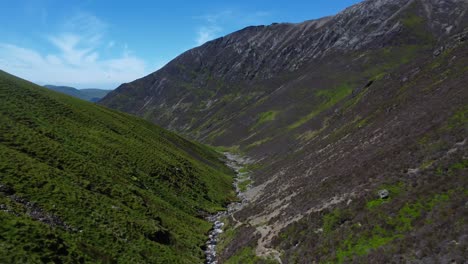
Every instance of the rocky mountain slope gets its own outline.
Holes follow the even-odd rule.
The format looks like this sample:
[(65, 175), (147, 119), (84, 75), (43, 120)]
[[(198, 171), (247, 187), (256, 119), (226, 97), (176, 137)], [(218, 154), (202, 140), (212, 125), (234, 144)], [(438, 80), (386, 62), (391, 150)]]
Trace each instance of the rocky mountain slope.
[(221, 162), (219, 154), (203, 146), (189, 141), (138, 118), (48, 90), (0, 71), (0, 263), (203, 263), (205, 257), (203, 251), (211, 225), (204, 217), (221, 209), (236, 196), (232, 188), (232, 171)]
[[(207, 143), (242, 152), (257, 161), (251, 166), (253, 186), (247, 193), (251, 203), (229, 219), (221, 260), (233, 263), (264, 262), (269, 258), (281, 263), (342, 262), (439, 262), (462, 261), (467, 258), (466, 247), (468, 243), (466, 219), (467, 179), (467, 155), (468, 49), (466, 39), (468, 35), (468, 2), (463, 0), (366, 0), (334, 16), (300, 23), (250, 27), (204, 44), (181, 55), (160, 70), (136, 81), (122, 85), (103, 99), (102, 104), (134, 114)], [(388, 197), (378, 198), (378, 190), (388, 190)]]
[(93, 88), (85, 89), (78, 89), (71, 87), (66, 86), (44, 85), (44, 87), (54, 91), (60, 92), (68, 95), (88, 101), (95, 102), (99, 101), (102, 98), (110, 92), (110, 90), (97, 89)]

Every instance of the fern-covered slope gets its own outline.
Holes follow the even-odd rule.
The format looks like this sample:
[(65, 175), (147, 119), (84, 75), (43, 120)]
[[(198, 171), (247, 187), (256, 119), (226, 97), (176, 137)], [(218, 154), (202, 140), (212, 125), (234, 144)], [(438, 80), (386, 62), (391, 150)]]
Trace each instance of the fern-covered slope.
[(79, 262), (122, 263), (203, 263), (203, 247), (210, 224), (202, 219), (205, 214), (219, 209), (235, 196), (232, 190), (232, 173), (219, 160), (219, 156), (208, 148), (186, 140), (140, 119), (45, 89), (0, 71), (0, 263)]

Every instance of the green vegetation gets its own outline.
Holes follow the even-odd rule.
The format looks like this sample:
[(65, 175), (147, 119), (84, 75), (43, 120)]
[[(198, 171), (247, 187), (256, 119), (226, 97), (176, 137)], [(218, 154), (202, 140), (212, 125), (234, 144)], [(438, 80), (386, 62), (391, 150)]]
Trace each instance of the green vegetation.
[(304, 133), (297, 136), (296, 138), (304, 141), (308, 141), (316, 137), (321, 131), (321, 130), (311, 130), (304, 132)]
[(447, 126), (442, 129), (444, 129), (451, 130), (457, 128), (462, 127), (468, 130), (468, 106), (466, 106), (456, 111), (448, 121)]
[(251, 168), (248, 168), (251, 166), (246, 165), (240, 169), (237, 178), (237, 184), (239, 191), (244, 192), (248, 189), (249, 185), (250, 185), (254, 182), (250, 179), (249, 175), (251, 172)]
[(273, 139), (272, 137), (267, 137), (267, 138), (259, 140), (250, 144), (246, 147), (247, 150), (252, 148), (255, 147), (259, 146)]
[(421, 10), (422, 7), (416, 2), (411, 4), (410, 8), (402, 15), (401, 21), (406, 29), (410, 32), (412, 36), (416, 37), (419, 41), (423, 41), (426, 43), (430, 43), (436, 40), (427, 28), (426, 18), (422, 17), (418, 15), (418, 10)]
[(310, 130), (303, 133), (297, 136), (296, 135), (296, 139), (307, 141), (314, 139), (316, 137), (326, 129), (329, 127), (330, 123), (330, 117), (326, 117), (323, 122), (322, 125), (322, 127), (318, 130)]
[(222, 252), (225, 248), (225, 247), (231, 243), (237, 234), (238, 229), (233, 226), (227, 218), (225, 218), (221, 221), (224, 223), (224, 229), (219, 238), (217, 246), (217, 250), (218, 252)]
[(452, 165), (451, 166), (449, 170), (451, 172), (453, 172), (453, 170), (465, 169), (468, 168), (468, 159), (464, 159), (460, 162), (456, 163)]
[(356, 122), (355, 127), (356, 128), (362, 128), (366, 126), (368, 123), (369, 125), (369, 120), (373, 117), (371, 116), (370, 116), (366, 118), (358, 119), (360, 120)]
[(255, 125), (252, 127), (254, 128), (258, 127), (265, 123), (275, 120), (277, 115), (280, 112), (276, 111), (267, 111), (269, 112), (265, 112), (258, 114), (257, 121)]
[[(275, 242), (284, 251), (284, 259), (290, 260), (299, 259), (304, 256), (319, 263), (348, 263), (352, 262), (361, 263), (375, 258), (377, 251), (391, 254), (397, 252), (395, 245), (404, 245), (408, 243), (414, 243), (414, 235), (424, 230), (430, 233), (431, 228), (438, 228), (454, 217), (460, 217), (461, 213), (454, 208), (463, 208), (468, 192), (464, 187), (447, 186), (431, 189), (430, 193), (426, 192), (417, 194), (413, 193), (420, 190), (402, 181), (396, 183), (379, 185), (375, 190), (388, 189), (391, 196), (382, 203), (376, 206), (377, 200), (370, 202), (360, 201), (343, 206), (339, 206), (325, 213), (319, 212), (295, 223), (282, 230)], [(465, 158), (443, 165), (444, 181), (463, 180), (462, 171), (466, 169)], [(455, 229), (463, 230), (462, 219)], [(437, 234), (429, 240), (437, 242)], [(295, 246), (294, 251), (288, 251), (291, 246)]]
[(414, 14), (410, 14), (412, 15), (405, 17), (402, 21), (403, 25), (406, 27), (410, 28), (414, 28), (418, 27), (423, 26), (424, 20), (423, 18)]
[[(203, 213), (221, 210), (225, 204), (236, 198), (232, 186), (233, 172), (219, 160), (220, 156), (210, 148), (191, 142), (140, 119), (45, 89), (0, 71), (0, 205), (0, 239), (0, 263), (75, 263), (79, 262), (118, 263), (203, 263), (204, 254), (201, 248), (212, 225), (203, 219)], [(38, 218), (56, 220), (47, 221)]]
[[(354, 96), (350, 99), (345, 102), (343, 106), (344, 111), (354, 108), (362, 99), (367, 93), (369, 89), (370, 88), (366, 87), (356, 95)], [(378, 76), (373, 77), (376, 78), (380, 76)], [(383, 74), (385, 74), (384, 72)]]
[(324, 234), (327, 234), (334, 230), (345, 218), (343, 211), (336, 209), (330, 213), (325, 215), (323, 218), (323, 227), (322, 227)]
[[(373, 226), (372, 231), (363, 232), (356, 234), (350, 233), (347, 238), (341, 242), (336, 254), (338, 263), (342, 263), (346, 261), (350, 258), (356, 255), (361, 256), (368, 254), (372, 250), (378, 248), (396, 239), (404, 237), (407, 232), (413, 230), (415, 221), (421, 218), (424, 212), (430, 212), (437, 206), (443, 203), (448, 202), (455, 192), (453, 189), (445, 193), (436, 194), (429, 198), (417, 200), (413, 202), (408, 202), (404, 204), (394, 216), (381, 212), (377, 216), (376, 222), (384, 223), (385, 227), (378, 225)], [(332, 212), (332, 213), (324, 217), (324, 221), (328, 218), (333, 218), (329, 215), (333, 215), (336, 213)], [(396, 187), (399, 192), (401, 187)]]
[(239, 145), (234, 145), (236, 146), (211, 146), (212, 149), (218, 152), (229, 152), (235, 154), (242, 154), (241, 150)]
[(211, 142), (215, 139), (223, 135), (226, 131), (225, 129), (219, 129), (214, 131), (209, 134), (208, 141), (212, 141)]
[(385, 199), (379, 198), (372, 200), (367, 202), (366, 206), (369, 210), (370, 209), (377, 207), (383, 204), (383, 203), (391, 201), (394, 197), (398, 196), (402, 191), (404, 187), (404, 184), (400, 182), (400, 183), (393, 185), (383, 185), (378, 188), (379, 190), (383, 189), (387, 189), (389, 192), (389, 197)]
[(255, 171), (259, 170), (266, 165), (259, 162), (255, 162), (257, 163), (252, 163), (246, 164), (238, 171), (241, 173), (245, 173), (251, 171)]
[(245, 192), (246, 191), (248, 186), (252, 183), (252, 180), (248, 179), (247, 180), (241, 181), (238, 186), (240, 191), (243, 192)]
[(461, 161), (451, 164), (451, 165), (447, 167), (449, 168), (439, 167), (436, 169), (436, 175), (441, 176), (447, 175), (452, 176), (460, 170), (463, 170), (468, 168), (468, 159), (466, 158), (462, 158)]
[(421, 164), (419, 168), (422, 169), (426, 169), (430, 167), (435, 161), (436, 160), (428, 160), (426, 161), (425, 161)]
[(276, 261), (272, 259), (267, 259), (256, 256), (254, 248), (250, 247), (244, 247), (236, 254), (224, 262), (227, 264), (253, 264), (257, 263), (272, 264), (277, 264), (277, 261)]
[(254, 264), (256, 263), (261, 259), (255, 255), (255, 250), (251, 247), (245, 247), (241, 250), (235, 255), (228, 259), (225, 263), (228, 264)]
[(409, 13), (407, 16), (403, 17), (402, 22), (405, 28), (409, 30), (413, 35), (419, 39), (419, 40), (424, 41), (427, 43), (434, 41), (434, 37), (426, 28), (425, 18), (419, 16), (413, 13)]
[(381, 80), (384, 76), (393, 70), (396, 69), (402, 65), (409, 63), (419, 52), (423, 51), (429, 47), (417, 45), (405, 45), (403, 46), (399, 46), (389, 47), (371, 52), (368, 56), (371, 59), (368, 64), (368, 69), (364, 71), (364, 76), (371, 80), (377, 81)]
[(379, 199), (375, 199), (367, 202), (366, 207), (370, 209), (377, 207), (381, 205), (386, 202), (388, 202), (388, 199), (384, 199), (378, 198)]
[(301, 126), (322, 112), (328, 109), (333, 106), (346, 97), (352, 92), (352, 90), (349, 84), (346, 83), (342, 85), (332, 89), (322, 90), (316, 91), (315, 95), (323, 99), (322, 103), (316, 106), (312, 112), (305, 116), (288, 127), (288, 129), (293, 129), (297, 128)]
[(343, 248), (340, 248), (336, 253), (338, 263), (343, 263), (347, 258), (355, 255), (362, 256), (368, 254), (370, 250), (378, 248), (388, 243), (396, 238), (401, 237), (397, 235), (393, 236), (387, 236), (387, 232), (379, 226), (377, 226), (373, 229), (371, 237), (360, 237), (357, 241), (353, 243), (351, 239), (346, 239), (343, 243)]

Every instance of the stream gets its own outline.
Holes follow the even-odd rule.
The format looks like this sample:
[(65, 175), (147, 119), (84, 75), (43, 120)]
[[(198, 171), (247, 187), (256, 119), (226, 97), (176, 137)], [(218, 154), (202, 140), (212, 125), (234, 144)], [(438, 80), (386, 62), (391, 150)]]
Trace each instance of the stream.
[(243, 208), (243, 207), (247, 202), (244, 193), (240, 190), (239, 185), (241, 181), (249, 180), (249, 177), (247, 176), (248, 172), (239, 172), (245, 165), (250, 163), (249, 160), (238, 155), (233, 154), (229, 153), (224, 153), (227, 159), (226, 165), (231, 168), (236, 172), (236, 176), (233, 184), (235, 188), (237, 196), (239, 200), (238, 202), (234, 202), (228, 205), (226, 211), (222, 211), (208, 217), (207, 220), (213, 223), (213, 229), (209, 233), (208, 241), (206, 243), (206, 248), (205, 252), (206, 256), (206, 264), (217, 264), (217, 253), (216, 249), (220, 234), (223, 233), (223, 229), (224, 223), (220, 220), (223, 218), (233, 214)]

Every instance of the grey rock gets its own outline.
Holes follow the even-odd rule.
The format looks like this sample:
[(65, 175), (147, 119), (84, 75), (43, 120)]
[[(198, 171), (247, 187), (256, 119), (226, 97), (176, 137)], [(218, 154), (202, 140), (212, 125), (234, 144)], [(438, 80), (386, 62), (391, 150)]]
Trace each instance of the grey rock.
[(381, 189), (383, 190), (379, 190), (378, 193), (379, 198), (383, 199), (387, 199), (389, 196), (389, 191), (386, 189)]
[(444, 48), (445, 47), (440, 47), (433, 52), (433, 56), (436, 57), (438, 56), (443, 52)]

